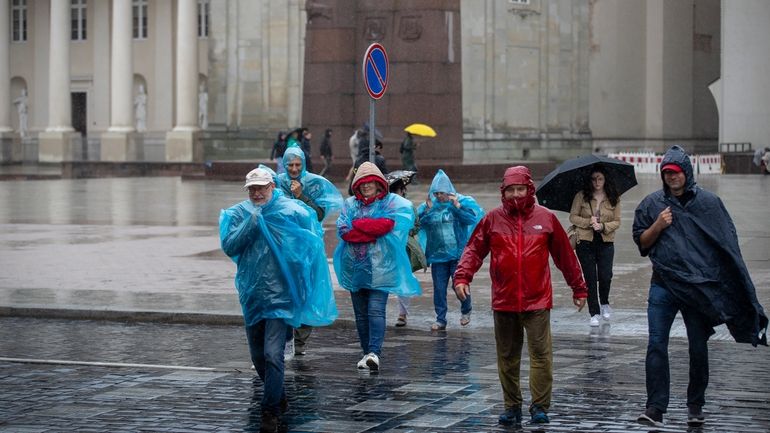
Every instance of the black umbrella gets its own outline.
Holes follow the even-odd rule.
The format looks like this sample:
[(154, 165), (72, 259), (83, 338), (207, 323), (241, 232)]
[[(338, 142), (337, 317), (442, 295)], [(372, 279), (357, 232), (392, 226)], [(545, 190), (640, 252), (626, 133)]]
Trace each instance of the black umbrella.
[(578, 191), (582, 190), (587, 178), (589, 178), (595, 165), (601, 165), (605, 170), (607, 177), (611, 178), (616, 187), (618, 194), (622, 194), (637, 184), (633, 165), (616, 159), (597, 155), (588, 155), (566, 161), (545, 177), (536, 190), (536, 195), (541, 205), (554, 210), (569, 212), (574, 198)]

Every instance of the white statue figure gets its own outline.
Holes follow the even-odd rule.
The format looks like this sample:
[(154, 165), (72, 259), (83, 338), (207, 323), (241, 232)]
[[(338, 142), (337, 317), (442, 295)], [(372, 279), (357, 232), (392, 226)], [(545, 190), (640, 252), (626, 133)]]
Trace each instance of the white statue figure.
[(140, 132), (146, 131), (146, 110), (147, 96), (144, 89), (144, 86), (140, 84), (139, 86), (137, 95), (135, 97), (134, 102), (135, 114), (136, 130)]
[(208, 125), (207, 117), (208, 101), (208, 95), (203, 84), (201, 84), (199, 88), (199, 93), (198, 97), (199, 101), (198, 114), (198, 124), (202, 129), (206, 129)]
[(28, 100), (26, 88), (22, 88), (20, 96), (13, 101), (16, 106), (18, 114), (19, 122), (19, 126), (18, 130), (21, 136), (22, 137), (26, 137), (27, 130), (28, 112)]

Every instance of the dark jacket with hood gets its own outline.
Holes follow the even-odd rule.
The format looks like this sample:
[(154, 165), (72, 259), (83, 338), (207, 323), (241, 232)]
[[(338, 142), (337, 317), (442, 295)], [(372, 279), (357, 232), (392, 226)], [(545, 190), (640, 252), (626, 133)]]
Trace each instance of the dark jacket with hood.
[[(664, 156), (660, 166), (675, 164), (681, 167), (686, 177), (684, 203), (674, 196), (664, 182), (662, 189), (645, 197), (637, 207), (632, 230), (634, 239), (642, 256), (649, 256), (653, 266), (653, 281), (667, 288), (683, 303), (705, 314), (713, 327), (725, 322), (736, 342), (767, 345), (766, 331), (768, 320), (756, 296), (755, 288), (742, 257), (735, 228), (730, 216), (719, 197), (699, 187), (694, 180), (692, 163), (683, 148), (674, 145)], [(641, 234), (654, 223), (660, 213), (668, 207), (672, 210), (673, 220), (671, 225), (662, 231), (653, 245), (648, 249), (642, 249), (640, 241)]]
[(580, 265), (565, 232), (557, 218), (550, 210), (536, 203), (534, 186), (529, 169), (523, 166), (515, 166), (506, 170), (500, 189), (502, 195), (507, 187), (515, 184), (528, 185), (526, 197), (510, 200), (502, 199), (502, 206), (492, 210), (479, 222), (465, 248), (455, 273), (455, 284), (469, 284), (485, 258), (491, 251), (490, 273), (492, 284), (492, 307), (493, 311), (525, 312), (552, 308), (552, 290), (549, 260), (550, 255), (573, 291), (573, 298), (587, 298), (587, 289)]

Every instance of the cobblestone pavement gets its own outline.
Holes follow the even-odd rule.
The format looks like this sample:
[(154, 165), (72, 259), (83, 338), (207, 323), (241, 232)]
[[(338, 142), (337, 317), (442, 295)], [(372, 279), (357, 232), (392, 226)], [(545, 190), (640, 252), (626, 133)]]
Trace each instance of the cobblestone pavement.
[[(261, 384), (253, 384), (237, 298), (232, 285), (234, 266), (219, 250), (216, 223), (219, 209), (246, 198), (235, 182), (184, 182), (173, 178), (0, 181), (0, 317), (0, 337), (0, 432), (87, 431), (255, 431), (260, 418), (252, 399), (261, 397)], [(334, 287), (341, 317), (330, 327), (316, 330), (308, 355), (289, 362), (286, 381), (291, 401), (286, 430), (323, 432), (388, 431), (396, 432), (429, 431), (466, 432), (507, 431), (495, 423), (503, 402), (495, 368), (488, 270), (484, 266), (472, 284), (474, 308), (470, 327), (459, 328), (459, 304), (451, 298), (448, 332), (436, 334), (427, 330), (434, 319), (430, 272), (417, 272), (424, 295), (413, 299), (407, 328), (395, 329), (395, 298), (388, 303), (389, 327), (380, 375), (361, 374), (354, 368), (359, 355), (348, 292)], [(629, 236), (633, 211), (641, 197), (661, 186), (656, 176), (640, 176), (640, 185), (623, 196), (622, 225), (617, 237), (611, 301), (615, 310), (612, 323), (590, 329), (587, 312), (575, 312), (562, 276), (553, 268), (555, 376), (552, 423), (542, 430), (526, 425), (524, 431), (647, 432), (633, 421), (644, 406), (645, 307), (650, 271), (649, 260), (640, 257)], [(766, 349), (734, 343), (722, 326), (710, 342), (711, 381), (707, 397), (708, 432), (770, 432), (770, 357)], [(770, 225), (766, 203), (770, 202), (770, 176), (701, 176), (698, 183), (722, 196), (735, 221), (741, 247), (762, 304), (770, 306)], [(683, 324), (678, 320), (672, 333), (672, 398), (666, 431), (685, 431), (686, 346)], [(488, 210), (500, 204), (496, 184), (456, 185), (459, 191), (473, 196)], [(326, 221), (328, 253), (334, 249), (334, 220)], [(424, 182), (409, 191), (416, 204), (429, 187)], [(112, 321), (44, 319), (40, 317), (107, 319)], [(567, 214), (558, 213), (565, 226)]]
[[(146, 323), (127, 324), (111, 322), (18, 318), (1, 318), (0, 331), (0, 432), (258, 431), (261, 384), (250, 367), (242, 327)], [(502, 396), (497, 376), (493, 337), (489, 330), (454, 330), (434, 334), (390, 327), (387, 333), (380, 374), (361, 373), (354, 367), (361, 352), (353, 329), (319, 328), (314, 332), (308, 354), (287, 362), (286, 384), (290, 405), (284, 430), (300, 432), (481, 432), (518, 431), (497, 425), (497, 416), (503, 411)], [(618, 432), (651, 431), (634, 421), (644, 406), (644, 357), (646, 341), (642, 338), (623, 338), (585, 335), (581, 337), (554, 337), (555, 382), (550, 424), (542, 428), (525, 424), (522, 431), (563, 432)], [(770, 359), (764, 349), (718, 340), (710, 343), (711, 379), (707, 395), (707, 423), (699, 432), (770, 432)], [(672, 397), (664, 431), (687, 431), (685, 397), (687, 378), (687, 352), (684, 340), (674, 340), (671, 347)], [(526, 389), (528, 363), (525, 355), (522, 370)]]

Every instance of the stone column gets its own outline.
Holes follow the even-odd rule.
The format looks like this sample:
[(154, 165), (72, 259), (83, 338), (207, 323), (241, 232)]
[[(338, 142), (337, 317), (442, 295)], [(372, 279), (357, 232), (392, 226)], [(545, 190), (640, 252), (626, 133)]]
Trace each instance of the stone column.
[(179, 0), (177, 6), (176, 89), (176, 120), (174, 129), (166, 135), (166, 160), (182, 162), (202, 161), (203, 157), (202, 150), (198, 135), (197, 116), (198, 103), (197, 98), (198, 81), (197, 16), (197, 0)]
[(70, 2), (62, 1), (52, 1), (50, 5), (50, 20), (49, 67), (49, 110), (48, 127), (39, 137), (39, 162), (58, 162), (72, 160), (74, 146), (80, 144), (80, 134), (75, 132), (71, 125), (70, 63)]
[(5, 101), (0, 103), (0, 162), (14, 162), (21, 161), (23, 157), (21, 143), (19, 134), (15, 133), (11, 124), (11, 109), (14, 97), (10, 94), (10, 31), (9, 3), (9, 0), (0, 0), (0, 101)]
[(111, 113), (110, 126), (107, 132), (102, 135), (101, 144), (101, 160), (106, 161), (123, 161), (140, 159), (138, 154), (134, 123), (132, 33), (132, 0), (113, 0), (112, 17), (110, 65), (111, 88)]
[(10, 93), (10, 55), (9, 0), (0, 0), (0, 101), (6, 101), (0, 104), (0, 133), (12, 132), (10, 111), (12, 106), (8, 101), (12, 101)]

